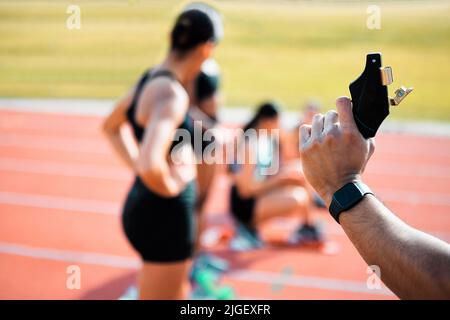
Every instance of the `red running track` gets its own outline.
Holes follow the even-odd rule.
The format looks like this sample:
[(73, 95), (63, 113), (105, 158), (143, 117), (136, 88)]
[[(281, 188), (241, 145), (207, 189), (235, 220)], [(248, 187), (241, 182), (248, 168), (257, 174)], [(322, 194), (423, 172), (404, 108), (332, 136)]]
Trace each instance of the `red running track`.
[[(123, 235), (120, 222), (120, 208), (132, 178), (131, 174), (120, 163), (100, 134), (101, 117), (12, 111), (1, 110), (0, 118), (0, 299), (116, 299), (134, 282), (139, 261)], [(383, 286), (380, 290), (367, 288), (366, 281), (369, 276), (366, 265), (337, 224), (332, 221), (326, 211), (317, 210), (317, 218), (324, 223), (327, 237), (339, 245), (339, 253), (327, 255), (313, 249), (270, 246), (257, 251), (238, 253), (219, 247), (212, 250), (217, 254), (230, 260), (233, 269), (223, 277), (223, 283), (232, 285), (240, 298), (273, 299), (395, 299), (394, 295)], [(410, 224), (446, 240), (450, 241), (450, 139), (396, 134), (382, 134), (377, 140), (377, 150), (367, 169), (365, 178), (374, 190), (399, 216)], [(215, 182), (212, 195), (208, 200), (208, 217), (211, 225), (229, 225), (227, 198), (229, 181), (223, 174)], [(286, 235), (296, 227), (293, 219), (281, 219), (264, 226), (264, 237), (276, 239)], [(71, 265), (79, 265), (81, 272), (81, 290), (71, 290), (66, 287), (67, 269)]]

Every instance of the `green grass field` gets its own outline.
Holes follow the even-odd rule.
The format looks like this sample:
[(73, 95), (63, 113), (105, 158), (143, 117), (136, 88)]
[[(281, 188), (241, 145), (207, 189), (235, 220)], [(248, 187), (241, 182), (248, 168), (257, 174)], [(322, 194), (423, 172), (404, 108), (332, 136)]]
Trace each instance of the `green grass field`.
[[(348, 83), (358, 76), (364, 65), (365, 53), (380, 50), (384, 55), (384, 64), (393, 66), (395, 82), (390, 91), (403, 84), (414, 86), (415, 90), (403, 105), (391, 113), (397, 119), (432, 119), (450, 122), (450, 1), (426, 2), (389, 1), (379, 3), (381, 10), (381, 30), (369, 30), (366, 25), (368, 3), (355, 2), (281, 1), (217, 1), (216, 5), (224, 13), (226, 38), (217, 50), (216, 58), (222, 67), (224, 78), (224, 90), (227, 105), (253, 105), (263, 99), (276, 98), (290, 108), (299, 108), (303, 102), (312, 97), (320, 99), (326, 106), (331, 106), (336, 96), (348, 94)], [(121, 1), (34, 1), (0, 0), (0, 96), (23, 97), (77, 97), (114, 98), (120, 96), (137, 78), (145, 68), (157, 62), (167, 50), (167, 40), (172, 21), (182, 3), (170, 1), (125, 0)], [(78, 4), (81, 9), (81, 30), (68, 30), (66, 26), (68, 4)]]

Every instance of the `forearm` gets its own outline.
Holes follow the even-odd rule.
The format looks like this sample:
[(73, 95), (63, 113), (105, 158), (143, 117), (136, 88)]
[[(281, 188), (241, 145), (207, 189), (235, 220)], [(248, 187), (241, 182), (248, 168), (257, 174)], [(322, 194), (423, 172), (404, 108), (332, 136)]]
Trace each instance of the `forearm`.
[(274, 176), (269, 178), (262, 181), (258, 182), (257, 187), (257, 189), (255, 193), (258, 195), (263, 194), (280, 187), (286, 185), (287, 185), (287, 181), (281, 177), (277, 176)]
[(285, 184), (285, 180), (277, 176), (260, 181), (258, 180), (252, 180), (251, 182), (246, 178), (240, 178), (240, 183), (238, 183), (238, 186), (241, 196), (248, 197), (255, 197), (270, 191)]
[(138, 149), (136, 143), (128, 139), (123, 130), (118, 130), (106, 132), (106, 137), (107, 135), (108, 140), (117, 154), (118, 154), (120, 158), (131, 170), (135, 171), (135, 163), (138, 156)]
[(149, 188), (156, 193), (166, 197), (174, 196), (179, 192), (180, 188), (180, 181), (174, 177), (171, 173), (169, 168), (167, 164), (161, 163), (160, 165), (154, 166), (141, 170), (138, 167), (138, 173), (140, 177)]
[(423, 233), (407, 225), (398, 218), (378, 200), (369, 194), (356, 206), (340, 215), (340, 222), (345, 232), (366, 262), (370, 265), (379, 265), (381, 273), (381, 278), (388, 287), (401, 298), (450, 298), (450, 245), (433, 237)]

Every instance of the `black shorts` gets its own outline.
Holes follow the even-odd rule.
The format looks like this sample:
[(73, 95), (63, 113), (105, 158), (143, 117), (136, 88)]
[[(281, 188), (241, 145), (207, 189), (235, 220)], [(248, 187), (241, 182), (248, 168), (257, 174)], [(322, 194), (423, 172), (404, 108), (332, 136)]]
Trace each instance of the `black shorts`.
[(189, 258), (193, 255), (196, 236), (196, 219), (195, 215), (196, 187), (195, 181), (190, 182), (184, 190), (178, 196), (166, 198), (156, 194), (147, 188), (143, 183), (139, 177), (137, 177), (127, 197), (124, 208), (122, 217), (123, 227), (126, 235), (131, 244), (139, 253), (144, 261), (155, 262), (173, 262), (185, 260)]
[(238, 221), (248, 226), (252, 225), (253, 221), (254, 212), (255, 204), (255, 198), (251, 197), (252, 198), (244, 198), (239, 195), (238, 191), (236, 186), (232, 186), (231, 193), (231, 209), (233, 217)]

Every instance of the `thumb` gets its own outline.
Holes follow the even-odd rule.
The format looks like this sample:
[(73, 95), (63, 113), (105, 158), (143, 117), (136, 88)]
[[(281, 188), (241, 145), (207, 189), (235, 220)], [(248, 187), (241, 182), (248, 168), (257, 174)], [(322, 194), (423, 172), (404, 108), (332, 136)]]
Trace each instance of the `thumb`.
[(343, 96), (344, 97), (339, 97), (336, 101), (336, 105), (340, 123), (343, 128), (356, 128), (356, 125), (353, 117), (351, 100), (347, 97)]

